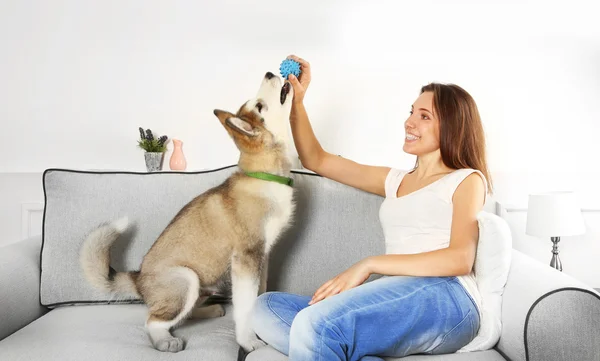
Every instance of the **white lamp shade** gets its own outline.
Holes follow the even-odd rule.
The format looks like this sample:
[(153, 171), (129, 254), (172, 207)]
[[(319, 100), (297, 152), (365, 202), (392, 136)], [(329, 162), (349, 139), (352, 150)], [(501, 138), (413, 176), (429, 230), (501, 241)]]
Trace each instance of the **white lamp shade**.
[(585, 233), (585, 228), (581, 211), (574, 193), (572, 192), (547, 192), (547, 193), (529, 194), (527, 215), (526, 234), (534, 236), (545, 237), (555, 237), (579, 235)]

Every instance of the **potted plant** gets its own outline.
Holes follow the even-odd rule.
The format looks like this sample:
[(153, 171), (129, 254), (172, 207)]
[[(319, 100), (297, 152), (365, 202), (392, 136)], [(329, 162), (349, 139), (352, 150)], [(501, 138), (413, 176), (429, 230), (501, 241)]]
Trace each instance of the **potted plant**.
[(141, 127), (139, 128), (140, 136), (140, 140), (138, 140), (138, 146), (144, 150), (145, 150), (145, 159), (146, 167), (148, 172), (153, 172), (162, 170), (162, 168), (168, 137), (164, 135), (158, 138), (155, 138), (150, 129), (145, 130)]

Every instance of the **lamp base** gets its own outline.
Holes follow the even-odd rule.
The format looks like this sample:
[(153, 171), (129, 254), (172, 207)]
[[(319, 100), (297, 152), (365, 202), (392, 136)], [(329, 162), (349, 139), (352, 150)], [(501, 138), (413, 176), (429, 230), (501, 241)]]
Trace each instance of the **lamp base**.
[(550, 264), (550, 266), (562, 272), (562, 263), (559, 257), (558, 244), (560, 241), (560, 237), (551, 237), (551, 241), (553, 242), (553, 247), (552, 251), (553, 255)]

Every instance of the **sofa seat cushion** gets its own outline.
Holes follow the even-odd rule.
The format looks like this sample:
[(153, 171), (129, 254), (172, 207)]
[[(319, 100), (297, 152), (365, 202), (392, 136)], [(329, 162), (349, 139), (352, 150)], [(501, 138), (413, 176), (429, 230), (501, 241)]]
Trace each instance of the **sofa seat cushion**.
[(201, 320), (190, 320), (174, 330), (173, 334), (184, 339), (186, 348), (178, 353), (165, 353), (155, 350), (152, 346), (144, 328), (147, 312), (146, 305), (87, 305), (57, 308), (0, 342), (0, 360), (23, 361), (50, 360), (65, 361), (107, 361), (146, 361), (159, 360), (204, 361), (237, 360), (239, 347), (235, 340), (234, 326), (231, 305), (226, 305), (226, 315), (220, 318)]
[[(484, 351), (448, 354), (442, 355), (415, 355), (402, 358), (383, 358), (387, 361), (442, 361), (506, 361), (497, 351), (492, 349)], [(248, 354), (245, 361), (288, 361), (289, 358), (269, 346), (266, 346)]]

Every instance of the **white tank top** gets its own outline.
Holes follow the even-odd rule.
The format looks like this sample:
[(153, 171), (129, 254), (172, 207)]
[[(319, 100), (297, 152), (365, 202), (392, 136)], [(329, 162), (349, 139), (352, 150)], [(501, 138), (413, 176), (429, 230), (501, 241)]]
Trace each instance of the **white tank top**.
[[(404, 171), (392, 168), (386, 177), (385, 186), (386, 197), (381, 206), (379, 214), (384, 235), (387, 254), (413, 254), (427, 252), (449, 247), (453, 209), (452, 198), (457, 187), (467, 176), (475, 172), (479, 174), (484, 181), (486, 195), (487, 193), (487, 184), (483, 175), (480, 171), (473, 169), (460, 169), (446, 175), (425, 187), (403, 196), (397, 197), (397, 191), (404, 177), (410, 171)], [(475, 280), (473, 270), (469, 274), (457, 277), (461, 283), (476, 303), (478, 310), (481, 310), (481, 298)]]

